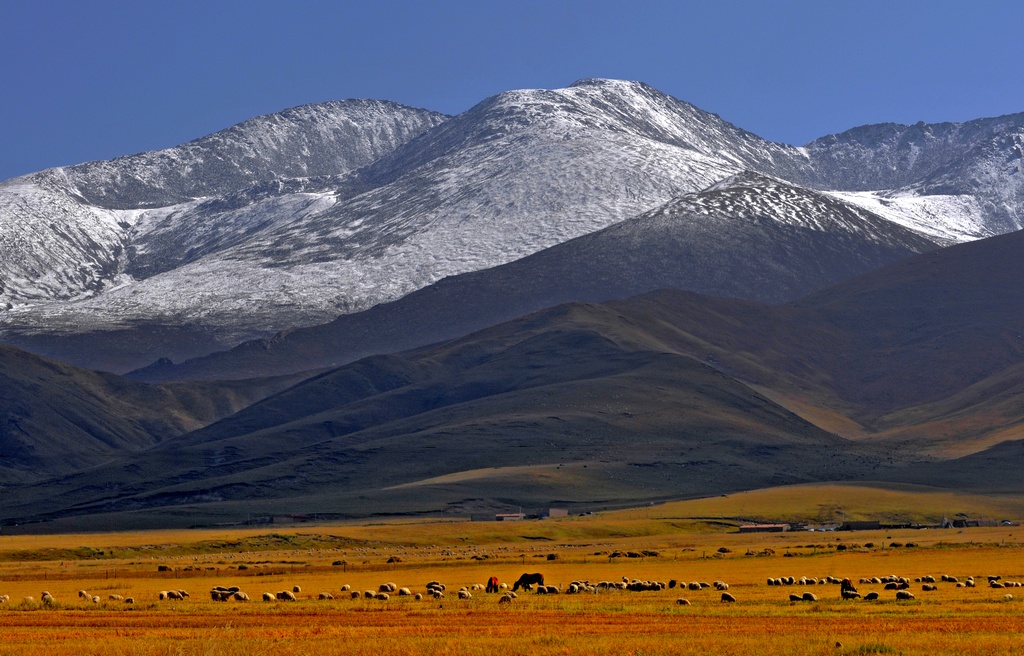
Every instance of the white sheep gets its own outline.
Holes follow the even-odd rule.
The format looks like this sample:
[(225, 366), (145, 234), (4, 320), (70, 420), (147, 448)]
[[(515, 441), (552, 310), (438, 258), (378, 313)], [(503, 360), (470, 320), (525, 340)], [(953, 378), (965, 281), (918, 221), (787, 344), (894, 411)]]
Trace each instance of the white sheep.
[(265, 602), (272, 602), (276, 600), (274, 593), (268, 592), (264, 592), (262, 595), (262, 600)]

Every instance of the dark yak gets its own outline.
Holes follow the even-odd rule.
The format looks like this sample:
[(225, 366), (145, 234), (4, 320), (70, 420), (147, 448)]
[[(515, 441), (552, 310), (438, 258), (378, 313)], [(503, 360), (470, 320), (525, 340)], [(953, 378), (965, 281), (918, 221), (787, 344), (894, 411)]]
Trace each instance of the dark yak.
[(540, 573), (523, 573), (514, 584), (512, 590), (517, 591), (520, 587), (528, 591), (532, 590), (532, 585), (544, 585), (544, 576)]

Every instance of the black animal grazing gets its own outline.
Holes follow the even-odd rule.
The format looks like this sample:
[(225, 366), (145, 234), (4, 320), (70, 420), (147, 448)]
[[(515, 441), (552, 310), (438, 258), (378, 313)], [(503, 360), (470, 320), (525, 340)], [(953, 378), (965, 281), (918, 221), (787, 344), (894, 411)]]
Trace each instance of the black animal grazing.
[(861, 596), (853, 585), (851, 580), (847, 578), (841, 582), (841, 598), (845, 600), (862, 598)]
[(533, 590), (531, 586), (535, 584), (540, 585), (544, 585), (544, 576), (540, 573), (523, 573), (514, 584), (512, 590), (517, 591), (520, 587), (528, 591)]

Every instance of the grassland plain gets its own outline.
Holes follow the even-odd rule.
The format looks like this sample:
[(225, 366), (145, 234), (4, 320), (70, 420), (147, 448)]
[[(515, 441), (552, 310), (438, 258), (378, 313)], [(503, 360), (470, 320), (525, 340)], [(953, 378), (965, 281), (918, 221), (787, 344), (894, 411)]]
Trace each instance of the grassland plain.
[[(105, 654), (123, 655), (380, 654), (1024, 654), (1024, 588), (989, 588), (986, 576), (1024, 582), (1024, 540), (1019, 526), (937, 530), (740, 534), (734, 529), (738, 517), (770, 516), (773, 506), (794, 518), (842, 512), (855, 517), (873, 505), (887, 513), (929, 516), (945, 507), (967, 514), (1019, 518), (1012, 499), (936, 496), (924, 490), (841, 489), (841, 485), (799, 487), (541, 522), (479, 523), (448, 521), (401, 521), (307, 527), (49, 535), (0, 535), (0, 594), (11, 598), (0, 606), (0, 655)], [(604, 590), (597, 594), (521, 595), (510, 604), (498, 604), (499, 595), (474, 592), (472, 599), (458, 599), (454, 591), (496, 577), (509, 583), (524, 571), (538, 571), (564, 591), (572, 580), (620, 581), (624, 578), (682, 583), (724, 581), (738, 601), (724, 604), (717, 589), (670, 589), (642, 592)], [(978, 588), (940, 581), (932, 592), (913, 582), (914, 601), (899, 601), (880, 584), (858, 584), (860, 591), (878, 590), (880, 601), (841, 601), (837, 584), (768, 586), (768, 577), (862, 578), (891, 575), (976, 577)], [(437, 579), (448, 585), (445, 599), (392, 596), (386, 601), (342, 594), (342, 587), (375, 591), (386, 581), (423, 593), (426, 582)], [(238, 586), (254, 600), (250, 603), (211, 601), (208, 592), (213, 585)], [(261, 593), (289, 590), (300, 587), (297, 603), (259, 601)], [(159, 591), (183, 589), (192, 594), (181, 601), (159, 600)], [(789, 594), (815, 593), (819, 601), (790, 603)], [(38, 602), (44, 589), (57, 600), (49, 607)], [(135, 598), (132, 605), (110, 599), (110, 594)], [(321, 592), (333, 594), (333, 600), (317, 599)]]

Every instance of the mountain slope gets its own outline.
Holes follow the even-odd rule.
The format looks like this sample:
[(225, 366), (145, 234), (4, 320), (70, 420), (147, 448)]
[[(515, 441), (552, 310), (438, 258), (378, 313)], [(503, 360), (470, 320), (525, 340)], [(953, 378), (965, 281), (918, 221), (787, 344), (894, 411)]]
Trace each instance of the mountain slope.
[(696, 191), (743, 169), (797, 171), (807, 163), (795, 148), (768, 142), (643, 84), (593, 79), (557, 91), (532, 90), (503, 93), (430, 130), (347, 177), (254, 197), (199, 201), (170, 193), (171, 205), (151, 209), (130, 223), (136, 228), (120, 251), (125, 257), (117, 270), (143, 279), (121, 279), (122, 285), (72, 303), (39, 304), (4, 318), (8, 335), (31, 335), (35, 325), (63, 335), (83, 330), (115, 330), (131, 322), (205, 327), (224, 341), (264, 336), (290, 326), (314, 324), (392, 300), (447, 276), (501, 264), (626, 219), (683, 193)]
[[(217, 236), (225, 230), (253, 230), (253, 226), (228, 226), (211, 218), (198, 199), (233, 194), (259, 185), (293, 177), (332, 176), (344, 174), (372, 162), (419, 133), (445, 120), (442, 115), (386, 102), (356, 100), (310, 105), (251, 119), (234, 127), (173, 148), (45, 171), (0, 183), (0, 254), (0, 301), (3, 305), (87, 296), (132, 280), (123, 274), (147, 274), (146, 268), (133, 267), (134, 250), (141, 248), (152, 254), (154, 243), (146, 228), (159, 225), (171, 213), (184, 222), (191, 211), (207, 215), (207, 221), (193, 221), (187, 232), (193, 241)], [(162, 244), (165, 251), (187, 250), (179, 241)]]
[[(704, 364), (663, 351), (610, 308), (568, 304), (449, 343), (388, 358), (374, 358), (320, 375), (212, 426), (127, 459), (19, 492), (18, 499), (3, 503), (3, 518), (143, 509), (170, 518), (183, 505), (204, 504), (192, 521), (224, 504), (255, 503), (262, 507), (325, 508), (341, 514), (436, 511), (465, 504), (548, 503), (552, 499), (609, 503), (706, 494), (786, 483), (872, 475), (884, 460), (879, 451), (827, 434)], [(117, 480), (116, 493), (106, 486)]]
[(133, 382), (114, 376), (75, 368), (7, 347), (0, 347), (0, 479), (5, 484), (35, 480), (95, 465), (129, 453), (139, 451), (227, 416), (295, 382), (295, 376), (269, 380), (227, 383), (152, 386)]
[[(209, 426), (96, 467), (19, 490), (0, 501), (0, 519), (13, 521), (114, 511), (144, 513), (158, 522), (235, 517), (257, 507), (262, 512), (331, 512), (341, 516), (567, 502), (612, 504), (712, 494), (800, 481), (849, 480), (904, 481), (1003, 492), (1018, 489), (1021, 406), (1014, 400), (1024, 362), (1022, 233), (1013, 233), (914, 256), (790, 303), (772, 305), (668, 289), (600, 305), (564, 304), (456, 339), (389, 356), (377, 356), (319, 374)], [(965, 430), (966, 449), (952, 450), (949, 437), (914, 434), (927, 425)], [(938, 465), (925, 462), (963, 454), (962, 459)]]
[(699, 193), (684, 196), (647, 213), (499, 267), (448, 278), (394, 302), (343, 317), (323, 326), (288, 331), (270, 340), (260, 340), (173, 367), (165, 364), (132, 374), (140, 380), (151, 380), (251, 377), (341, 364), (373, 354), (393, 352), (455, 337), (550, 306), (572, 301), (600, 302), (669, 287), (766, 302), (784, 302), (880, 266), (937, 247), (933, 241), (830, 197), (747, 171)]

